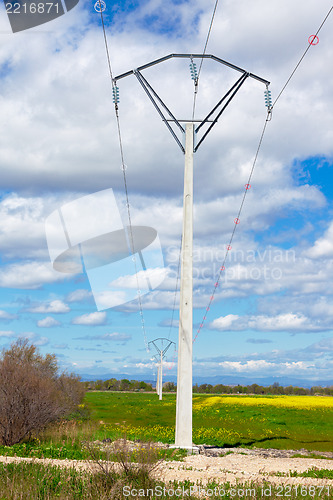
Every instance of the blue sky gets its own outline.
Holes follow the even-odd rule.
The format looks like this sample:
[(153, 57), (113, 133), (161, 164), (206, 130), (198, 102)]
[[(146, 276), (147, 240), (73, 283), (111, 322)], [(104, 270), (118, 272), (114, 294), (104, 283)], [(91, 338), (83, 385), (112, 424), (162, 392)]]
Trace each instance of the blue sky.
[[(120, 98), (119, 113), (133, 226), (150, 226), (158, 232), (165, 264), (165, 279), (151, 292), (142, 296), (145, 337), (137, 301), (98, 311), (89, 281), (85, 273), (65, 274), (53, 270), (44, 227), (49, 215), (72, 202), (105, 189), (113, 189), (122, 222), (126, 225), (126, 203), (117, 132), (101, 24), (92, 2), (82, 2), (70, 12), (54, 21), (28, 31), (12, 34), (3, 6), (0, 12), (1, 33), (0, 66), (1, 133), (0, 148), (1, 181), (0, 212), (0, 347), (6, 347), (19, 336), (28, 337), (45, 352), (55, 352), (63, 368), (96, 377), (111, 372), (153, 378), (155, 370), (144, 344), (158, 337), (168, 337), (177, 343), (178, 294), (173, 327), (169, 328), (174, 302), (182, 218), (183, 156), (133, 75), (119, 82)], [(269, 123), (239, 224), (227, 262), (225, 276), (218, 288), (204, 326), (194, 345), (194, 376), (210, 376), (275, 377), (328, 381), (332, 380), (333, 354), (333, 265), (332, 163), (333, 91), (330, 64), (333, 44), (330, 16), (319, 35), (319, 44), (312, 47), (278, 102)], [(194, 206), (194, 335), (205, 313), (241, 201), (265, 119), (264, 85), (249, 78), (195, 156)], [(288, 2), (259, 0), (220, 0), (207, 51), (270, 81), (273, 97), (277, 96), (332, 4), (328, 1)], [(215, 1), (191, 1), (159, 0), (108, 2), (105, 17), (113, 73), (117, 75), (170, 53), (202, 53)], [(193, 87), (187, 60), (172, 60), (145, 71), (145, 75), (179, 118), (191, 118)], [(203, 62), (196, 108), (197, 119), (205, 115), (238, 77), (233, 71), (211, 61)], [(79, 216), (78, 229), (93, 228), (104, 221), (100, 214), (94, 223)], [(177, 374), (174, 352), (169, 354), (166, 365), (169, 375)]]

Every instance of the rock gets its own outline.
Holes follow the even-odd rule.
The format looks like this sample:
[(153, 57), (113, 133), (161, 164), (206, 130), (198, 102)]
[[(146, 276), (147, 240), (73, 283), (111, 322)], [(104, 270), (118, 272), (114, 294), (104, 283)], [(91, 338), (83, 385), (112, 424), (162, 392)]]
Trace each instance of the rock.
[(333, 458), (333, 453), (331, 452), (310, 451), (303, 448), (299, 450), (281, 450), (270, 448), (266, 449), (258, 448), (253, 448), (249, 449), (245, 448), (227, 448), (217, 447), (205, 445), (199, 445), (199, 454), (206, 456), (217, 457), (222, 457), (227, 455), (231, 453), (238, 454), (250, 455), (262, 457), (283, 458), (291, 458), (297, 455), (302, 455), (307, 457), (312, 455), (319, 456), (325, 458)]

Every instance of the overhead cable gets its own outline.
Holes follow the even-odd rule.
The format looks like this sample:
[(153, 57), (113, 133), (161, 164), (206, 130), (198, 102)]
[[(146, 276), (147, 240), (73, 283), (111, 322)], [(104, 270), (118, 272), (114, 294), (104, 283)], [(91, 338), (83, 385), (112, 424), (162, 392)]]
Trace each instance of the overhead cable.
[[(248, 190), (251, 187), (250, 182), (254, 172), (260, 150), (262, 145), (268, 122), (271, 120), (272, 110), (283, 93), (312, 45), (312, 44), (309, 40), (309, 44), (289, 77), (274, 101), (272, 105), (270, 101), (271, 97), (267, 89), (265, 94), (266, 106), (268, 103), (268, 112), (260, 138), (258, 146), (251, 170), (248, 180), (248, 182), (245, 186), (245, 190), (237, 216), (234, 220), (234, 227), (228, 244), (226, 248), (224, 259), (214, 286), (213, 292), (210, 298), (202, 321), (193, 340), (194, 343), (204, 325), (208, 313), (215, 296), (216, 291), (220, 281), (222, 274), (225, 270), (225, 265), (228, 254), (231, 249), (231, 245), (238, 225), (240, 221), (240, 217)], [(333, 9), (333, 5), (329, 10), (327, 14), (313, 37), (316, 38), (327, 20)]]
[(147, 352), (149, 352), (144, 317), (143, 312), (141, 295), (139, 285), (137, 264), (136, 263), (134, 240), (133, 233), (131, 215), (127, 183), (126, 172), (126, 167), (124, 155), (124, 151), (120, 124), (118, 102), (119, 104), (119, 91), (113, 76), (110, 53), (107, 40), (101, 0), (98, 0), (104, 39), (106, 54), (108, 65), (112, 88), (112, 92), (117, 126), (118, 137), (121, 160), (121, 168), (123, 173), (123, 177), (126, 199), (127, 214), (129, 223), (130, 243), (136, 278), (137, 287), (142, 331), (143, 331), (144, 341)]
[(222, 275), (225, 270), (225, 266), (228, 255), (232, 248), (232, 244), (237, 227), (240, 221), (240, 218), (247, 194), (251, 186), (251, 181), (257, 161), (258, 157), (266, 130), (268, 122), (270, 121), (270, 111), (268, 111), (262, 131), (256, 153), (248, 179), (247, 183), (245, 184), (245, 188), (243, 196), (237, 216), (234, 220), (234, 226), (229, 240), (221, 267), (220, 267), (218, 276), (214, 286), (213, 292), (206, 307), (205, 314), (202, 321), (193, 340), (195, 342), (200, 332), (204, 325), (208, 313), (215, 296)]
[[(300, 59), (289, 77), (274, 101), (272, 108), (274, 108), (275, 105), (280, 98), (283, 93), (303, 60), (310, 49), (312, 45), (310, 41), (309, 44)], [(321, 30), (327, 20), (333, 9), (333, 6), (332, 6), (322, 22), (320, 26), (314, 36), (314, 37), (318, 37), (317, 36)]]
[[(197, 94), (198, 90), (199, 79), (203, 63), (203, 58), (201, 58), (201, 59), (197, 76), (195, 80), (195, 85), (193, 102), (192, 119), (193, 121), (194, 119), (195, 111)], [(216, 0), (211, 19), (206, 39), (203, 52), (203, 55), (205, 55), (210, 37), (216, 13), (219, 0)]]

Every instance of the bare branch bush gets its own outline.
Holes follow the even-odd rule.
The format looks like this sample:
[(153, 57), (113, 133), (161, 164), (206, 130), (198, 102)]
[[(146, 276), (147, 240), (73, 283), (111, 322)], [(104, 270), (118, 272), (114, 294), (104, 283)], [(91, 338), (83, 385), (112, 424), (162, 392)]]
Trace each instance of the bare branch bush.
[(20, 442), (35, 432), (43, 428), (49, 423), (56, 420), (72, 411), (82, 399), (84, 393), (77, 377), (72, 375), (58, 374), (58, 367), (55, 355), (48, 354), (44, 356), (40, 354), (35, 346), (25, 339), (20, 339), (13, 344), (9, 350), (3, 350), (0, 357), (0, 441), (4, 444), (9, 446)]

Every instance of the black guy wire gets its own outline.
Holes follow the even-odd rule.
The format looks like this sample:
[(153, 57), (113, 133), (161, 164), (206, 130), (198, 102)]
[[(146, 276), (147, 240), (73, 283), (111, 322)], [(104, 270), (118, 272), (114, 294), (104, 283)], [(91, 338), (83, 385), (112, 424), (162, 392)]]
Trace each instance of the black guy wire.
[[(195, 82), (195, 86), (193, 102), (192, 120), (194, 120), (195, 111), (198, 88), (199, 79), (202, 68), (203, 62), (203, 56), (201, 59), (197, 77)], [(211, 19), (210, 24), (207, 35), (203, 52), (203, 55), (207, 54), (206, 53), (207, 48), (212, 29), (219, 0), (216, 0)]]
[[(146, 350), (149, 352), (149, 348), (148, 346), (144, 318), (142, 305), (141, 292), (139, 288), (139, 284), (136, 260), (132, 225), (128, 191), (126, 173), (126, 167), (124, 157), (124, 152), (120, 124), (118, 105), (117, 98), (115, 98), (115, 111), (119, 144), (123, 175), (126, 198), (126, 203), (130, 234), (130, 241), (137, 283), (138, 299), (140, 311), (141, 322)], [(111, 60), (106, 34), (105, 25), (103, 16), (101, 0), (99, 0), (99, 5), (104, 39), (109, 72), (111, 80), (112, 90), (115, 96), (116, 87), (113, 76)]]

